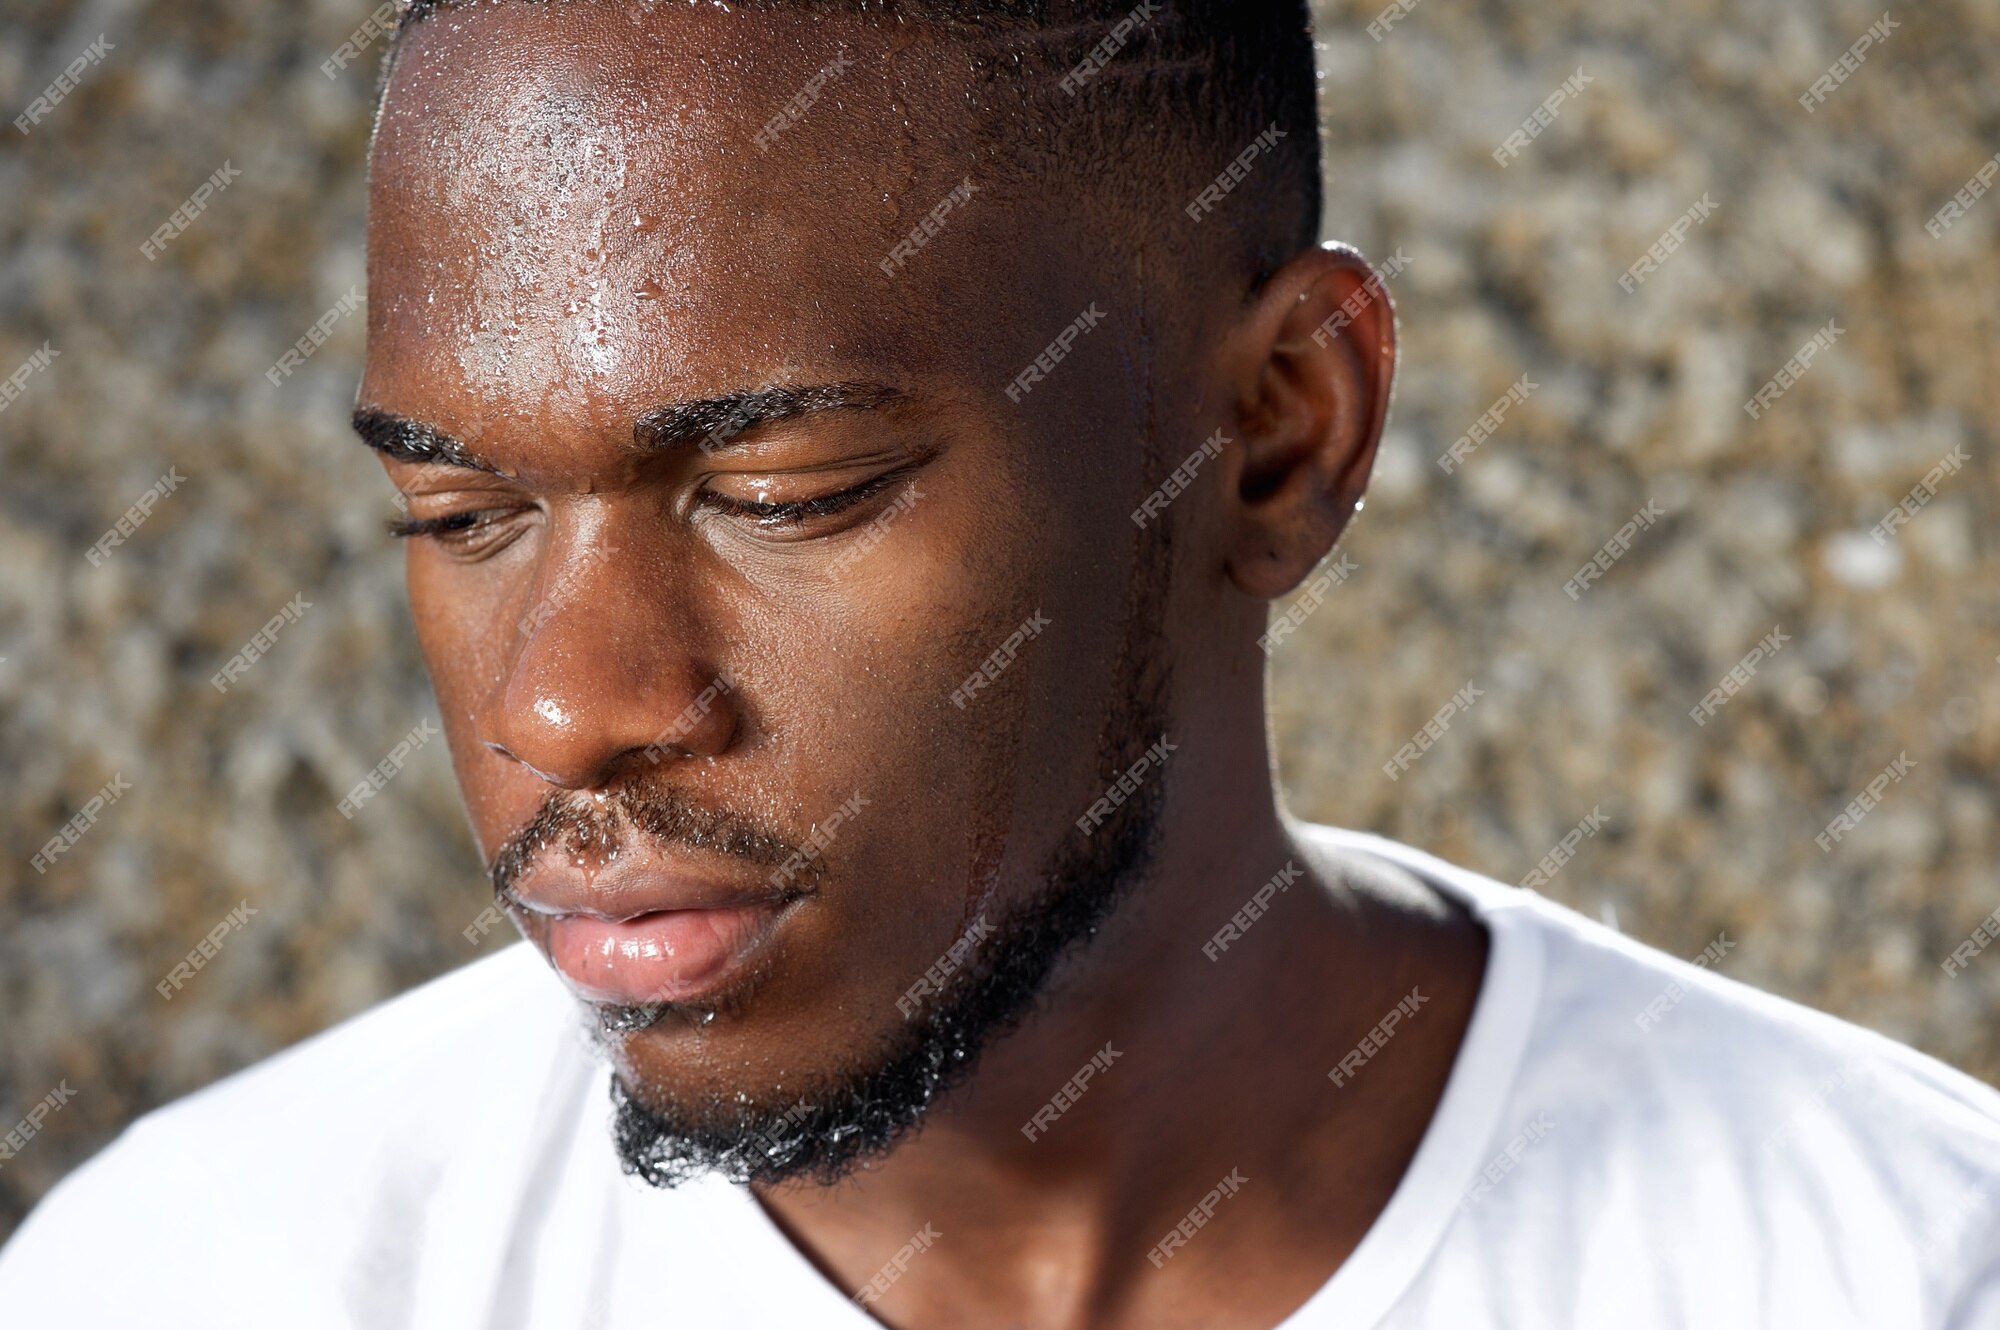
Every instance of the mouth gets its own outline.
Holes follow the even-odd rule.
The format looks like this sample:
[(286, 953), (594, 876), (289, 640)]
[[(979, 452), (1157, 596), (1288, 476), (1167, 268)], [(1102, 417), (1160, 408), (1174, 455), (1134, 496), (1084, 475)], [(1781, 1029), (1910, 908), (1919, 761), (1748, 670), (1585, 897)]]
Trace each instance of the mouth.
[(776, 900), (755, 905), (719, 908), (658, 911), (614, 922), (585, 915), (557, 915), (548, 922), (548, 954), (553, 965), (579, 995), (593, 1002), (635, 1008), (700, 1001), (723, 990), (773, 932), (790, 902)]
[(691, 873), (687, 864), (650, 848), (622, 854), (597, 871), (563, 862), (531, 868), (518, 888), (506, 895), (525, 915), (531, 936), (540, 933), (551, 965), (581, 999), (600, 1005), (644, 1011), (673, 1004), (701, 1004), (733, 986), (805, 891), (770, 879), (749, 884)]

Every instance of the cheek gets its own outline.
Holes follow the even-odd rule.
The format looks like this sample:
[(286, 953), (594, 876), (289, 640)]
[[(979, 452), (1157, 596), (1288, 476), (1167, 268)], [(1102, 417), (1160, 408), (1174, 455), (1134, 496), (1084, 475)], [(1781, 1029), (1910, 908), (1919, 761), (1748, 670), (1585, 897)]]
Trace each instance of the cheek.
[(413, 542), (406, 554), (406, 584), (419, 645), (446, 727), (469, 728), (469, 715), (482, 692), (499, 681), (506, 664), (494, 640), (492, 625), (501, 619), (504, 585), (497, 578), (467, 578)]
[[(955, 867), (935, 883), (936, 894), (977, 892), (992, 873), (1015, 883), (1000, 894), (1018, 895), (1106, 781), (1098, 770), (1099, 736), (1117, 689), (1133, 527), (1125, 514), (1082, 510), (1084, 491), (1060, 479), (1018, 471), (966, 489), (961, 499), (942, 481), (910, 515), (908, 527), (885, 542), (823, 596), (803, 597), (765, 641), (764, 658), (788, 660), (792, 673), (772, 697), (783, 742), (777, 763), (829, 802), (861, 790), (875, 805), (865, 838), (890, 852), (869, 868), (919, 891), (910, 868), (948, 853)], [(869, 904), (898, 908), (893, 897)]]
[[(959, 832), (980, 819), (984, 774), (996, 759), (989, 731), (953, 704), (952, 695), (970, 668), (1017, 618), (1022, 591), (968, 555), (974, 544), (953, 533), (944, 502), (926, 489), (926, 497), (877, 546), (856, 558), (839, 577), (749, 596), (733, 608), (744, 637), (740, 655), (759, 672), (747, 694), (754, 730), (742, 763), (792, 793), (804, 821), (859, 792), (871, 805), (854, 839), (879, 845), (890, 855), (872, 871), (890, 870), (947, 851), (959, 859)], [(861, 548), (852, 537), (830, 551), (836, 562)]]
[(458, 576), (422, 549), (411, 547), (406, 554), (406, 584), (420, 648), (432, 686), (458, 785), (483, 855), (488, 855), (507, 833), (533, 815), (541, 794), (539, 783), (529, 776), (518, 796), (509, 800), (508, 763), (482, 746), (473, 719), (481, 700), (503, 683), (508, 661), (492, 625), (511, 621), (502, 603), (507, 594), (504, 585), (488, 585)]

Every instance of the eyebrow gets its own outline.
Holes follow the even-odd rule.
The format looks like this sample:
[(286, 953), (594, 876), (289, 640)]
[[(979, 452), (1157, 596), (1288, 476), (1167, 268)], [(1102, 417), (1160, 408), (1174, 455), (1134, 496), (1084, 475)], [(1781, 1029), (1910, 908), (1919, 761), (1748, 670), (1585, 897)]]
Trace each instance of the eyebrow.
[(880, 410), (905, 400), (900, 391), (880, 384), (848, 381), (795, 387), (772, 385), (713, 398), (693, 399), (656, 408), (643, 414), (634, 426), (634, 442), (648, 451), (670, 450), (697, 443), (706, 451), (717, 451), (743, 432), (784, 420), (842, 410)]
[[(878, 410), (904, 402), (906, 396), (897, 389), (876, 383), (848, 381), (800, 386), (774, 385), (672, 403), (645, 411), (633, 425), (633, 442), (642, 452), (671, 451), (697, 445), (709, 453), (728, 447), (742, 433), (781, 421), (843, 410)], [(461, 467), (505, 476), (501, 467), (471, 451), (463, 442), (435, 426), (376, 407), (361, 407), (354, 412), (351, 425), (364, 444), (399, 461)]]
[(433, 426), (378, 408), (357, 408), (352, 417), (352, 427), (366, 445), (394, 459), (407, 462), (454, 466), (497, 474), (505, 474), (497, 466), (471, 452), (459, 440)]

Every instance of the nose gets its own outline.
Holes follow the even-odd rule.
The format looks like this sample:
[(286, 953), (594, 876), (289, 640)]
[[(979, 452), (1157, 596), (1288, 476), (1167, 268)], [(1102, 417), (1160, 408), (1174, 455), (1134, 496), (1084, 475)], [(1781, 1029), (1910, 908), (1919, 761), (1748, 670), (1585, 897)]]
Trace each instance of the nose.
[(701, 648), (701, 617), (632, 542), (615, 549), (599, 532), (553, 544), (542, 562), (532, 601), (515, 621), (493, 627), (511, 638), (511, 662), (475, 714), (479, 740), (490, 750), (519, 763), (553, 786), (571, 790), (601, 788), (632, 767), (719, 756), (734, 742), (740, 713), (734, 684)]

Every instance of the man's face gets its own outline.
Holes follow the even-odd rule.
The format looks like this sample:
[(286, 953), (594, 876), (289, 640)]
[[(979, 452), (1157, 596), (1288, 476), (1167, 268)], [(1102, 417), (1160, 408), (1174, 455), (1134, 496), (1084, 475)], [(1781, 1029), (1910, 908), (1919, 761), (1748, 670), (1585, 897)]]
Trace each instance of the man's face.
[[(857, 21), (666, 7), (516, 6), (445, 12), (408, 36), (384, 106), (371, 174), (369, 341), (359, 405), (433, 426), (502, 472), (390, 461), (414, 520), (451, 519), (452, 528), (411, 539), (406, 570), (417, 625), (473, 826), (520, 925), (585, 999), (640, 1016), (611, 1041), (616, 1066), (637, 1098), (668, 1109), (747, 1100), (769, 1106), (896, 1050), (932, 997), (916, 984), (962, 941), (1045, 888), (1050, 867), (1090, 850), (1076, 823), (1124, 768), (1142, 650), (1157, 657), (1160, 567), (1136, 568), (1143, 540), (1129, 515), (1156, 480), (1146, 446), (1148, 412), (1176, 461), (1202, 431), (1145, 377), (1171, 351), (1105, 247), (981, 177), (964, 48)], [(677, 403), (817, 385), (789, 420), (742, 429), (727, 412), (659, 412)], [(1105, 317), (1016, 402), (1007, 385), (1092, 304)], [(968, 178), (975, 189), (889, 274), (881, 261)], [(975, 692), (964, 685), (1013, 640), (1012, 661)]]

